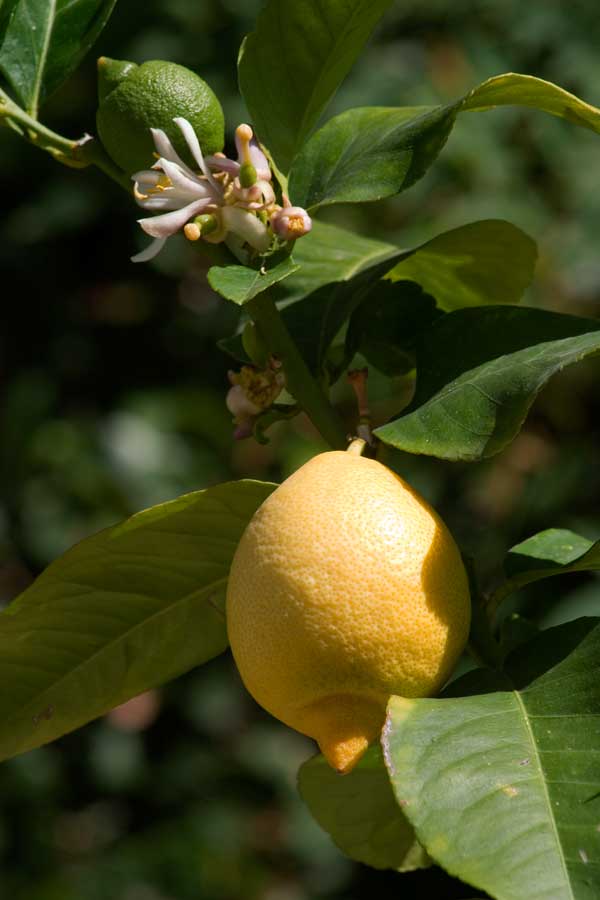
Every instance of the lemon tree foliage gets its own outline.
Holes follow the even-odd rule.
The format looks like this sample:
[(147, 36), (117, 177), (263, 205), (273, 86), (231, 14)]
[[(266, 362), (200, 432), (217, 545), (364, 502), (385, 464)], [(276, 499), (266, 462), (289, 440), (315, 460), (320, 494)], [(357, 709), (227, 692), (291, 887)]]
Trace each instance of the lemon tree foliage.
[(316, 820), (346, 855), (359, 862), (381, 869), (395, 869), (402, 872), (428, 867), (432, 862), (416, 839), (413, 829), (396, 802), (384, 764), (381, 747), (376, 743), (366, 753), (354, 769), (341, 779), (321, 755), (316, 756), (303, 764), (298, 773), (298, 787), (301, 795)]
[(581, 126), (600, 133), (600, 111), (553, 84), (530, 76), (508, 74), (487, 80), (455, 103), (434, 107), (382, 108), (372, 107), (349, 110), (330, 120), (308, 141), (293, 163), (290, 173), (290, 188), (296, 202), (311, 209), (330, 204), (379, 200), (407, 189), (424, 175), (442, 149), (453, 127), (458, 113), (466, 111), (484, 111), (500, 105), (526, 106), (565, 118)]
[(0, 759), (6, 758), (41, 745), (85, 723), (130, 698), (217, 655), (227, 647), (224, 600), (229, 567), (237, 543), (249, 519), (274, 486), (249, 480), (198, 491), (149, 509), (78, 544), (51, 566), (0, 615)]
[[(316, 739), (325, 754), (306, 763), (299, 773), (299, 790), (317, 820), (346, 854), (369, 865), (403, 871), (427, 866), (433, 861), (498, 900), (592, 900), (600, 895), (600, 624), (585, 618), (543, 632), (516, 613), (493, 625), (504, 599), (537, 580), (600, 568), (599, 544), (561, 528), (548, 529), (514, 546), (505, 558), (504, 579), (493, 591), (469, 584), (459, 552), (444, 524), (423, 499), (384, 465), (353, 453), (322, 453), (279, 486), (247, 481), (213, 487), (153, 508), (85, 540), (54, 563), (0, 615), (0, 759), (39, 746), (223, 651), (229, 642), (247, 688), (274, 716)], [(600, 134), (600, 110), (554, 84), (526, 74), (494, 76), (451, 103), (430, 106), (360, 107), (322, 122), (324, 110), (392, 0), (266, 0), (254, 29), (242, 44), (238, 61), (239, 83), (253, 126), (226, 123), (235, 136), (237, 161), (223, 154), (224, 119), (219, 100), (199, 75), (170, 61), (99, 61), (98, 141), (66, 139), (38, 122), (39, 106), (71, 73), (107, 22), (115, 0), (6, 0), (0, 6), (0, 117), (21, 135), (70, 165), (95, 165), (131, 192), (130, 174), (137, 169), (135, 199), (152, 217), (142, 221), (154, 244), (134, 258), (144, 263), (179, 230), (211, 259), (208, 283), (223, 299), (242, 307), (238, 332), (220, 345), (248, 366), (233, 377), (227, 403), (235, 417), (236, 436), (266, 441), (270, 425), (304, 411), (329, 447), (342, 450), (357, 428), (368, 431), (364, 402), (351, 421), (332, 406), (331, 386), (357, 364), (415, 384), (413, 400), (387, 404), (391, 420), (372, 422), (376, 439), (405, 452), (475, 462), (502, 451), (517, 435), (537, 394), (557, 371), (600, 352), (600, 322), (518, 305), (534, 276), (536, 243), (514, 224), (492, 218), (460, 225), (411, 248), (401, 247), (316, 219), (322, 207), (386, 199), (411, 187), (435, 162), (460, 115), (465, 129), (478, 127), (471, 114), (509, 105), (541, 111)], [(454, 682), (436, 699), (467, 641), (471, 618), (470, 647), (480, 667)], [(378, 742), (390, 694), (382, 749)]]
[(533, 279), (537, 255), (537, 247), (534, 240), (521, 229), (506, 221), (490, 219), (473, 222), (438, 235), (419, 246), (405, 252), (388, 276), (393, 281), (400, 279), (415, 281), (436, 299), (438, 307), (446, 311), (472, 306), (518, 303)]
[(491, 608), (496, 609), (506, 597), (530, 583), (553, 576), (575, 572), (600, 570), (600, 541), (594, 542), (569, 530), (552, 528), (539, 533), (511, 548), (504, 561), (504, 570), (507, 578), (496, 590), (490, 600)]
[(396, 696), (390, 700), (383, 742), (385, 759), (396, 797), (428, 853), (448, 871), (501, 900), (592, 900), (600, 894), (600, 844), (598, 840), (598, 804), (600, 796), (600, 628), (599, 619), (581, 619), (542, 633), (508, 658), (503, 674), (479, 670), (454, 683), (441, 698), (408, 700)]
[(503, 449), (517, 434), (535, 397), (548, 379), (568, 365), (600, 352), (600, 321), (524, 308), (489, 307), (459, 310), (437, 320), (429, 331), (425, 333), (417, 353), (417, 387), (413, 402), (401, 417), (377, 429), (376, 434), (386, 443), (404, 450), (455, 460), (475, 460), (491, 456)]
[(361, 51), (373, 28), (393, 0), (297, 0), (293, 4), (281, 0), (268, 0), (257, 21), (255, 30), (244, 40), (238, 63), (240, 88), (261, 140), (269, 149), (278, 168), (287, 173), (294, 157), (318, 121), (321, 114)]
[(287, 278), (299, 270), (299, 266), (289, 256), (281, 260), (274, 259), (274, 264), (261, 265), (257, 270), (246, 266), (233, 265), (225, 266), (213, 266), (208, 272), (208, 280), (213, 289), (231, 301), (241, 306), (259, 294)]
[(92, 46), (109, 18), (116, 0), (7, 0), (0, 10), (0, 71), (5, 77), (17, 100), (29, 114), (36, 118), (40, 107), (50, 94), (54, 92), (73, 71)]
[[(403, 353), (407, 341), (414, 345), (416, 322), (405, 332), (406, 309), (401, 298), (404, 287), (392, 290), (388, 281), (417, 282), (435, 299), (439, 311), (498, 303), (508, 304), (517, 303), (532, 280), (537, 252), (535, 244), (520, 228), (501, 220), (483, 220), (445, 232), (414, 248), (402, 249), (353, 234), (337, 226), (316, 222), (314, 230), (294, 247), (293, 258), (296, 267), (277, 282), (272, 296), (282, 305), (282, 318), (310, 366), (317, 372), (323, 365), (329, 348), (346, 321), (351, 322), (343, 363), (349, 363), (356, 349), (364, 352), (360, 334), (379, 332), (381, 354), (373, 352), (368, 361), (385, 371), (382, 356)], [(213, 287), (237, 303), (247, 299), (245, 284), (261, 285), (265, 282), (254, 278), (252, 271), (240, 272), (241, 267), (211, 268), (209, 279)], [(239, 335), (221, 341), (221, 346), (241, 361), (247, 360)], [(426, 300), (422, 310), (415, 309), (415, 317), (431, 323), (433, 316), (427, 318)], [(393, 323), (382, 322), (378, 315), (386, 305)], [(510, 255), (511, 265), (505, 266)]]

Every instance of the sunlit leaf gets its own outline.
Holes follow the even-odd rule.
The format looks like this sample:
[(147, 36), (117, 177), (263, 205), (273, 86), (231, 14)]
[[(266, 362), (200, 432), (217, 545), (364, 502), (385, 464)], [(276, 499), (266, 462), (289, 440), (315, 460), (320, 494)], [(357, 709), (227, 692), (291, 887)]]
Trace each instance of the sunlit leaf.
[(509, 576), (496, 590), (490, 600), (492, 607), (496, 609), (506, 597), (528, 584), (548, 577), (582, 571), (600, 571), (600, 541), (593, 542), (571, 531), (563, 529), (546, 529), (510, 549), (504, 564), (505, 573)]
[(481, 220), (447, 231), (408, 252), (387, 277), (393, 279), (406, 279), (418, 282), (426, 292), (434, 296), (440, 308), (449, 311), (470, 306), (518, 303), (533, 278), (537, 254), (536, 244), (525, 232), (508, 222), (501, 220)]
[(292, 160), (317, 122), (323, 110), (357, 58), (375, 25), (390, 5), (392, 0), (297, 0), (268, 0), (257, 21), (255, 29), (243, 42), (238, 63), (240, 88), (260, 140), (266, 145), (280, 170), (287, 173)]
[(598, 839), (598, 805), (600, 794), (600, 626), (597, 619), (582, 619), (544, 632), (509, 657), (505, 675), (478, 670), (453, 683), (447, 696), (436, 699), (391, 698), (384, 736), (384, 754), (397, 800), (429, 854), (452, 874), (498, 898), (517, 900), (567, 899), (590, 900), (600, 893), (600, 843)]
[(41, 745), (95, 718), (132, 697), (178, 675), (222, 652), (227, 646), (224, 609), (224, 596), (231, 559), (247, 522), (275, 485), (243, 480), (211, 488), (150, 508), (115, 526), (85, 540), (54, 562), (0, 617), (0, 760)]
[(439, 319), (425, 335), (417, 352), (417, 387), (413, 402), (401, 417), (377, 429), (375, 433), (384, 442), (408, 452), (425, 454), (447, 459), (475, 460), (494, 455), (512, 441), (518, 432), (536, 395), (550, 378), (566, 366), (600, 353), (600, 322), (528, 308), (502, 307), (480, 307), (452, 312)]
[(14, 91), (16, 98), (33, 117), (37, 117), (39, 108), (48, 96), (53, 93), (74, 70), (96, 40), (110, 16), (116, 0), (18, 0), (10, 3), (10, 14), (4, 22), (4, 10), (0, 14), (0, 25), (4, 26), (0, 33), (0, 69)]
[(227, 299), (239, 305), (243, 305), (254, 297), (291, 275), (300, 267), (288, 256), (281, 262), (271, 268), (254, 269), (246, 266), (238, 265), (233, 265), (222, 267), (213, 266), (208, 273), (208, 281), (213, 289)]
[(515, 105), (533, 108), (567, 119), (576, 124), (600, 133), (600, 111), (552, 83), (530, 76), (515, 74), (506, 74), (489, 79), (455, 102), (442, 106), (420, 107), (375, 107), (351, 109), (330, 120), (311, 137), (294, 161), (290, 173), (290, 193), (295, 203), (314, 209), (328, 204), (379, 200), (408, 188), (424, 175), (444, 146), (459, 113), (467, 111), (485, 111), (501, 105)]
[(294, 162), (290, 174), (289, 190), (293, 202), (311, 210), (321, 206), (342, 202), (373, 201), (392, 195), (408, 187), (422, 176), (442, 149), (453, 124), (453, 117), (442, 107), (391, 108), (367, 107), (349, 110), (328, 121), (307, 143)]

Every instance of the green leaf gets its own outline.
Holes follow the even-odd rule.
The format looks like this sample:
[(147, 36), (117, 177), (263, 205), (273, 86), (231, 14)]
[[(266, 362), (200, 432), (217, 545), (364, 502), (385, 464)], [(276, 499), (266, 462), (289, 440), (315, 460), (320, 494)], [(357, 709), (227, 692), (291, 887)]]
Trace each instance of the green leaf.
[(425, 293), (419, 285), (410, 281), (397, 281), (393, 283), (387, 280), (382, 280), (372, 286), (365, 298), (351, 316), (345, 342), (345, 363), (349, 363), (356, 352), (360, 352), (370, 364), (389, 376), (405, 374), (414, 368), (417, 339), (442, 313), (437, 309), (435, 299)]
[(329, 765), (321, 755), (315, 756), (302, 765), (297, 779), (300, 795), (321, 827), (328, 832), (340, 850), (352, 859), (378, 869), (392, 868), (401, 871), (410, 871), (430, 865), (430, 860), (416, 840), (413, 829), (397, 805), (384, 764), (380, 746), (372, 746), (350, 774), (341, 777)]
[(292, 160), (317, 122), (323, 110), (343, 80), (362, 49), (375, 25), (390, 5), (390, 0), (296, 0), (268, 0), (257, 21), (256, 30), (245, 38), (238, 63), (240, 88), (259, 137), (269, 150), (280, 170), (288, 172)]
[(386, 762), (396, 797), (424, 847), (448, 872), (502, 900), (590, 900), (600, 895), (600, 843), (598, 836), (600, 785), (600, 628), (598, 619), (581, 619), (543, 633), (510, 656), (505, 675), (477, 670), (454, 682), (445, 698), (408, 700), (394, 696), (390, 701), (383, 742)]
[(287, 328), (291, 334), (310, 368), (316, 373), (322, 369), (328, 351), (333, 341), (343, 325), (353, 312), (365, 299), (398, 258), (398, 255), (363, 269), (348, 280), (322, 286), (302, 300), (284, 308), (282, 315)]
[(509, 73), (490, 78), (469, 92), (460, 102), (460, 111), (486, 111), (502, 105), (515, 105), (533, 108), (565, 119), (600, 134), (600, 110), (552, 83), (532, 76), (513, 73)]
[[(390, 258), (389, 269), (393, 266), (399, 251), (395, 246), (362, 237), (339, 227), (314, 221), (312, 231), (294, 244), (293, 258), (298, 267), (291, 276), (273, 286), (272, 295), (282, 309), (286, 325), (301, 348), (304, 356), (315, 366), (317, 357), (312, 331), (319, 328), (319, 307), (321, 295), (316, 293), (320, 287), (350, 280), (362, 271)], [(245, 363), (249, 360), (242, 346), (241, 332), (218, 342), (219, 346), (238, 360)], [(289, 307), (312, 294), (307, 306), (294, 313)]]
[(66, 79), (75, 69), (96, 40), (108, 19), (117, 0), (16, 0), (11, 6), (10, 16), (0, 36), (0, 69), (13, 89), (18, 100), (29, 114), (36, 118), (41, 105)]
[(407, 188), (421, 177), (440, 152), (451, 130), (454, 118), (444, 107), (412, 107), (400, 108), (366, 107), (349, 110), (328, 121), (306, 144), (294, 161), (290, 173), (289, 192), (293, 202), (312, 211), (319, 207), (341, 202), (360, 202), (377, 200), (397, 193)]
[[(397, 247), (361, 236), (334, 225), (313, 221), (313, 227), (311, 232), (297, 241), (294, 248), (294, 260), (300, 268), (285, 283), (277, 287), (274, 293), (277, 299), (289, 304), (303, 298), (324, 285), (342, 281), (347, 281), (363, 270), (395, 256), (399, 252)], [(394, 262), (390, 262), (391, 269)]]
[(208, 281), (213, 289), (227, 299), (239, 305), (243, 305), (250, 300), (268, 288), (288, 277), (298, 270), (299, 266), (288, 256), (284, 260), (270, 268), (255, 269), (240, 265), (232, 265), (224, 267), (213, 266), (208, 273)]
[(383, 108), (375, 107), (351, 109), (330, 120), (310, 139), (294, 161), (290, 174), (290, 194), (295, 203), (313, 209), (333, 203), (371, 201), (390, 196), (408, 188), (424, 175), (443, 147), (460, 112), (488, 110), (500, 105), (519, 105), (541, 110), (567, 119), (576, 124), (600, 133), (600, 111), (552, 83), (531, 76), (506, 74), (492, 78), (478, 86), (456, 102), (441, 106), (406, 108)]
[(528, 308), (480, 307), (452, 312), (439, 319), (425, 335), (417, 352), (417, 386), (414, 400), (403, 416), (377, 429), (374, 433), (384, 442), (408, 452), (425, 454), (452, 460), (476, 460), (494, 455), (511, 442), (518, 432), (536, 395), (551, 376), (571, 364), (600, 352), (600, 322)]
[(507, 555), (504, 566), (508, 579), (499, 586), (490, 599), (490, 606), (495, 610), (506, 597), (528, 584), (548, 577), (582, 571), (600, 571), (600, 541), (593, 542), (571, 531), (563, 529), (549, 529), (535, 535), (512, 548)]
[(123, 522), (81, 542), (52, 564), (0, 617), (0, 760), (41, 745), (87, 722), (141, 692), (174, 677), (222, 652), (227, 645), (223, 600), (231, 559), (246, 524), (275, 485), (243, 480), (190, 494), (144, 511)]
[(436, 298), (439, 307), (448, 311), (471, 306), (518, 303), (524, 291), (532, 281), (537, 257), (537, 245), (525, 232), (508, 222), (501, 220), (480, 220), (443, 233), (408, 252), (388, 276), (393, 280), (399, 279), (416, 281), (430, 294)]

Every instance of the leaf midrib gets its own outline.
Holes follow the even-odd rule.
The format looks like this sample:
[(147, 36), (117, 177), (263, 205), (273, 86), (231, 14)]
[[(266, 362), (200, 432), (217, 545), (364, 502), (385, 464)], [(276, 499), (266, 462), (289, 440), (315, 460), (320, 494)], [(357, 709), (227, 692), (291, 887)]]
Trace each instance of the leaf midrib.
[[(294, 143), (290, 163), (296, 154), (298, 149), (317, 120), (323, 109), (314, 112), (316, 94), (331, 69), (331, 60), (337, 51), (338, 47), (345, 42), (350, 31), (355, 28), (356, 18), (360, 19), (364, 4), (358, 3), (352, 15), (332, 45), (319, 71), (319, 77), (315, 80), (303, 113)], [(330, 23), (326, 19), (325, 13), (322, 20), (330, 32)], [(312, 118), (312, 122), (308, 121)]]
[(545, 800), (559, 859), (563, 873), (565, 882), (569, 890), (569, 897), (575, 900), (572, 884), (565, 858), (562, 851), (562, 846), (547, 784), (545, 772), (543, 767), (538, 748), (529, 719), (529, 715), (526, 707), (518, 690), (514, 690), (513, 693), (523, 719), (528, 739), (532, 749), (532, 755), (535, 760)]
[(48, 57), (50, 45), (50, 41), (56, 16), (56, 4), (57, 0), (48, 0), (48, 15), (45, 24), (44, 40), (35, 79), (30, 103), (27, 110), (33, 118), (37, 118), (39, 107), (39, 101), (43, 77)]

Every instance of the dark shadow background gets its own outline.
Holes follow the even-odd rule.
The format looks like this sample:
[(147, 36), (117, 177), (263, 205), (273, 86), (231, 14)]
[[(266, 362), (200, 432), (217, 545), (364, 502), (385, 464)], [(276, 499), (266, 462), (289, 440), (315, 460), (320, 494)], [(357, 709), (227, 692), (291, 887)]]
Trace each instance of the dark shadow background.
[[(187, 246), (174, 240), (153, 265), (132, 265), (128, 259), (144, 242), (131, 201), (97, 172), (68, 170), (5, 130), (0, 133), (2, 325), (0, 336), (0, 555), (0, 602), (7, 603), (53, 558), (81, 538), (150, 504), (233, 477), (283, 478), (322, 446), (306, 419), (278, 427), (266, 448), (248, 441), (232, 445), (230, 417), (224, 406), (229, 361), (214, 344), (236, 328), (237, 311), (206, 289), (201, 264)], [(295, 791), (295, 772), (313, 745), (260, 712), (241, 687), (228, 654), (57, 743), (0, 765), (0, 896), (20, 900), (343, 900), (393, 896), (467, 900), (478, 893), (435, 870), (402, 877), (348, 862), (311, 820)], [(541, 244), (537, 277), (526, 303), (596, 317), (600, 309), (600, 141), (597, 136), (539, 113), (510, 109), (461, 117), (437, 165), (411, 192), (382, 204), (328, 211), (327, 219), (404, 246), (477, 218), (506, 217), (529, 232)], [(595, 4), (470, 0), (404, 0), (396, 3), (334, 103), (331, 112), (358, 105), (413, 105), (450, 100), (490, 75), (513, 70), (551, 79), (600, 105), (600, 27)], [(598, 361), (590, 361), (561, 373), (541, 395), (520, 436), (502, 455), (478, 465), (454, 465), (398, 454), (388, 461), (435, 504), (485, 578), (494, 579), (506, 548), (543, 527), (569, 527), (593, 539), (600, 536), (600, 490)], [(147, 0), (143, 5), (121, 2), (94, 53), (136, 60), (167, 58), (197, 69), (220, 95), (231, 131), (246, 116), (236, 91), (235, 62), (241, 37), (252, 27), (258, 0)], [(591, 575), (552, 579), (518, 596), (513, 604), (545, 626), (600, 611), (598, 581)], [(92, 57), (46, 107), (47, 124), (70, 136), (94, 131), (95, 65)], [(372, 401), (378, 421), (396, 410), (392, 394), (404, 388), (371, 373)], [(337, 397), (351, 425), (353, 400), (342, 386)]]

